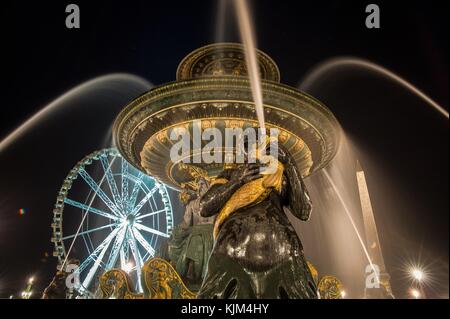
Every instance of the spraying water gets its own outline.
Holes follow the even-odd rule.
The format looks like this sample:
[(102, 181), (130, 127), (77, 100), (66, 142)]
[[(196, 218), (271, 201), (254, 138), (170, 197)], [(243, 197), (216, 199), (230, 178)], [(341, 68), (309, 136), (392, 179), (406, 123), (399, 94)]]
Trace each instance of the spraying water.
[[(236, 0), (235, 5), (239, 26), (240, 32), (244, 47), (247, 67), (251, 85), (252, 93), (255, 104), (256, 111), (260, 127), (265, 128), (264, 110), (263, 105), (261, 83), (259, 73), (254, 40), (248, 9), (245, 0)], [(352, 217), (349, 208), (335, 183), (328, 172), (324, 171), (323, 173), (335, 194), (338, 198), (351, 225), (353, 230), (356, 235), (364, 253), (372, 269), (376, 271), (355, 222)], [(308, 80), (304, 83), (308, 84)]]
[(120, 87), (126, 84), (132, 84), (138, 87), (142, 88), (142, 92), (151, 88), (151, 84), (143, 78), (134, 75), (117, 73), (98, 77), (73, 88), (43, 108), (27, 120), (7, 136), (7, 137), (0, 141), (0, 152), (4, 150), (5, 148), (31, 129), (36, 125), (43, 122), (53, 113), (60, 109), (68, 101), (79, 98), (81, 96), (85, 96), (93, 92), (98, 92), (103, 88), (112, 89), (116, 86)]
[(226, 0), (219, 0), (217, 5), (218, 5), (217, 13), (217, 18), (215, 34), (215, 38), (217, 43), (225, 42), (225, 33), (226, 21), (227, 5)]
[(368, 266), (373, 274), (373, 260), (367, 256), (368, 249), (365, 239), (360, 201), (356, 179), (355, 160), (359, 151), (351, 140), (345, 136), (338, 152), (333, 160), (326, 169), (319, 171), (304, 180), (313, 202), (313, 211), (310, 219), (307, 224), (288, 214), (288, 217), (304, 244), (306, 257), (315, 265), (320, 275), (333, 275), (340, 279), (344, 285), (348, 298), (360, 298), (364, 295), (367, 275), (366, 270)]
[(349, 57), (342, 57), (328, 60), (318, 65), (306, 76), (304, 78), (300, 85), (300, 90), (304, 91), (308, 91), (312, 85), (327, 73), (335, 69), (345, 67), (358, 67), (366, 69), (381, 75), (401, 85), (423, 100), (446, 118), (449, 119), (449, 112), (446, 110), (423, 92), (406, 80), (385, 68), (372, 62), (357, 58)]
[[(4, 183), (0, 182), (0, 209), (3, 213), (0, 229), (0, 244), (4, 259), (10, 261), (7, 269), (14, 278), (28, 271), (21, 260), (16, 258), (17, 251), (24, 251), (29, 257), (34, 255), (32, 268), (41, 273), (41, 283), (47, 282), (54, 270), (54, 261), (49, 257), (45, 257), (47, 261), (42, 264), (40, 259), (41, 253), (32, 252), (28, 248), (30, 237), (34, 244), (47, 250), (48, 242), (48, 227), (50, 222), (51, 210), (63, 178), (78, 160), (94, 150), (111, 146), (111, 125), (116, 114), (131, 100), (149, 90), (153, 86), (146, 80), (135, 75), (117, 73), (93, 78), (65, 92), (22, 123), (8, 135), (0, 140), (0, 174)], [(25, 207), (28, 213), (18, 223), (15, 213), (21, 207)], [(78, 221), (69, 225), (76, 231), (78, 226)], [(14, 248), (9, 248), (11, 242), (15, 243)], [(73, 248), (69, 258), (73, 258)]]
[(262, 95), (261, 83), (255, 46), (254, 36), (250, 19), (248, 8), (245, 0), (234, 0), (237, 15), (240, 33), (244, 48), (246, 63), (251, 86), (252, 94), (255, 105), (257, 117), (258, 119), (260, 128), (264, 131), (265, 125), (263, 102)]
[[(359, 232), (355, 222), (352, 217), (350, 213), (350, 211), (339, 190), (333, 180), (330, 176), (328, 172), (324, 168), (323, 172), (328, 181), (331, 185), (343, 208), (358, 238), (360, 244), (369, 263), (374, 273), (378, 273), (374, 266), (371, 259), (367, 249), (361, 236)], [(378, 275), (375, 279), (379, 280)]]

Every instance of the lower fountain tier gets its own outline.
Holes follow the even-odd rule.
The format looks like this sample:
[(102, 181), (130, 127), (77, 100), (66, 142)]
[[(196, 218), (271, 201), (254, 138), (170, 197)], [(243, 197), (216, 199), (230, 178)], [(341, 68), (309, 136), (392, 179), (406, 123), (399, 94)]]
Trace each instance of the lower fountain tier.
[[(195, 120), (201, 120), (202, 129), (216, 127), (224, 134), (225, 128), (238, 128), (257, 127), (258, 123), (249, 81), (245, 77), (213, 76), (174, 82), (155, 88), (133, 101), (119, 114), (114, 125), (113, 133), (114, 141), (121, 154), (134, 166), (164, 183), (175, 188), (179, 188), (193, 178), (193, 168), (198, 168), (213, 177), (224, 168), (222, 163), (186, 165), (178, 162), (172, 162), (170, 158), (170, 149), (176, 141), (170, 140), (170, 134), (174, 129), (182, 127), (192, 131)], [(293, 88), (279, 83), (263, 80), (262, 85), (265, 119), (267, 128), (279, 128), (279, 140), (291, 153), (304, 178), (326, 166), (335, 155), (339, 146), (341, 132), (339, 124), (328, 108), (314, 98)], [(192, 150), (189, 156), (194, 155)]]

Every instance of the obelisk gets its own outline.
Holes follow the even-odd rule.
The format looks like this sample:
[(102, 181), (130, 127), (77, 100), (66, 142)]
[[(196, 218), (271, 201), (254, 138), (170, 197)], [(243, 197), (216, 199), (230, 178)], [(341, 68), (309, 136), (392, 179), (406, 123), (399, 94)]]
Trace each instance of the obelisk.
[(356, 173), (361, 205), (364, 225), (367, 249), (373, 265), (378, 266), (379, 272), (378, 277), (380, 284), (379, 288), (366, 287), (365, 293), (367, 298), (393, 298), (390, 282), (390, 277), (386, 270), (383, 256), (380, 244), (372, 206), (366, 181), (365, 174), (358, 160), (357, 162)]

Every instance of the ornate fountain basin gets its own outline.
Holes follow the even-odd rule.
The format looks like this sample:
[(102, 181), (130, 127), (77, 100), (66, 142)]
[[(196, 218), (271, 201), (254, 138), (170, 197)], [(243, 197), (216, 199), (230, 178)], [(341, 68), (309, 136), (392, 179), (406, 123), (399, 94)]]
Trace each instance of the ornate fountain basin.
[[(169, 139), (172, 130), (182, 127), (192, 132), (195, 121), (201, 120), (201, 129), (213, 127), (218, 128), (225, 137), (225, 128), (238, 128), (257, 127), (258, 123), (249, 81), (247, 77), (242, 47), (235, 44), (215, 44), (195, 50), (181, 62), (177, 72), (177, 81), (156, 87), (133, 101), (119, 114), (114, 124), (113, 133), (114, 141), (119, 151), (129, 162), (142, 171), (177, 189), (181, 188), (199, 174), (208, 174), (210, 178), (216, 176), (226, 164), (214, 163), (210, 164), (200, 163), (187, 165), (179, 161), (173, 162), (170, 158), (170, 149), (176, 141)], [(279, 141), (289, 150), (304, 178), (326, 166), (336, 154), (340, 141), (340, 126), (330, 110), (317, 100), (310, 96), (284, 84), (280, 84), (278, 68), (271, 58), (258, 50), (266, 127), (279, 129)], [(194, 156), (196, 150), (192, 149), (189, 156)], [(222, 154), (226, 151), (225, 146), (219, 150)]]

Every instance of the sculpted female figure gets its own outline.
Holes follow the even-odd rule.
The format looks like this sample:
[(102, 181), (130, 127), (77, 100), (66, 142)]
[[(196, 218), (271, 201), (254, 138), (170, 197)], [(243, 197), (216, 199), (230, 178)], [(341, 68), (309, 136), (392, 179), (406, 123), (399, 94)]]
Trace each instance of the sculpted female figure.
[(192, 291), (198, 291), (202, 282), (202, 280), (206, 272), (206, 267), (208, 258), (213, 245), (212, 229), (213, 230), (214, 217), (204, 218), (199, 215), (199, 207), (200, 197), (205, 194), (209, 186), (209, 182), (204, 178), (200, 177), (195, 180), (199, 188), (195, 191), (186, 192), (187, 196), (186, 205), (183, 222), (174, 228), (170, 238), (160, 249), (160, 256), (171, 263), (181, 277), (188, 288)]
[(200, 216), (207, 217), (217, 215), (214, 232), (215, 242), (208, 264), (207, 273), (197, 298), (317, 298), (317, 290), (304, 256), (301, 242), (282, 208), (287, 207), (295, 217), (305, 221), (309, 219), (312, 207), (310, 199), (304, 184), (295, 164), (288, 153), (280, 148), (279, 151), (277, 172), (269, 177), (260, 175), (260, 164), (242, 164), (233, 169), (224, 170), (200, 200)]

